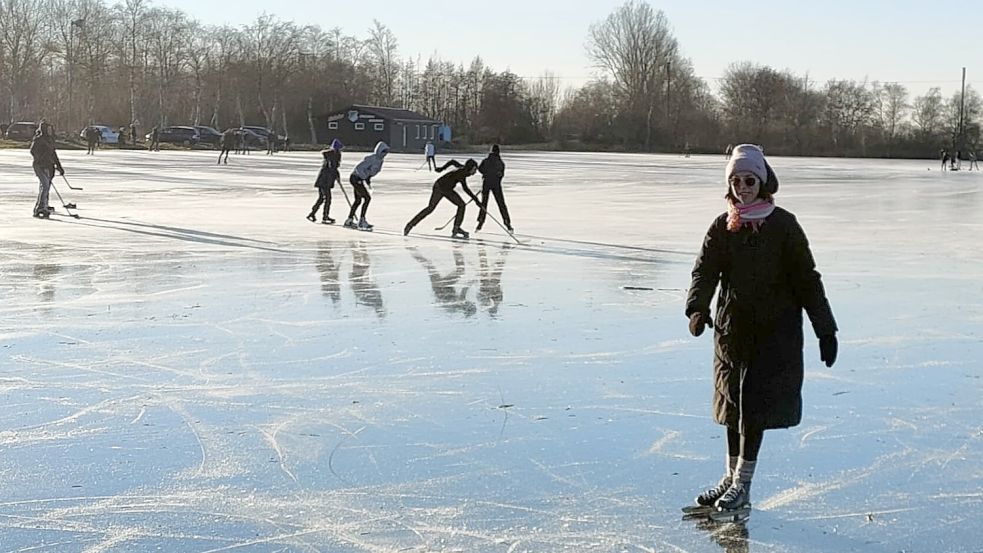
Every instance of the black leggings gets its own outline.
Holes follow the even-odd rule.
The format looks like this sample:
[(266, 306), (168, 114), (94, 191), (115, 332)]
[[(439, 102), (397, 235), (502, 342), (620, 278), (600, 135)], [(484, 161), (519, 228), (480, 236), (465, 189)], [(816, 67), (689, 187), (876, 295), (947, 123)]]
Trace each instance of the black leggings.
[(329, 218), (329, 214), (331, 203), (331, 188), (318, 188), (319, 193), (319, 197), (317, 201), (312, 207), (311, 214), (315, 215), (318, 209), (323, 203), (324, 207), (323, 214), (323, 219), (326, 220)]
[(371, 197), (363, 181), (357, 175), (353, 174), (350, 177), (350, 182), (353, 188), (354, 200), (351, 207), (349, 218), (354, 219), (358, 206), (362, 204), (361, 217), (365, 218)]
[(442, 190), (439, 185), (435, 184), (427, 207), (414, 216), (408, 224), (409, 227), (414, 227), (426, 217), (432, 213), (443, 197), (457, 206), (457, 211), (454, 221), (454, 229), (459, 229), (465, 217), (465, 202), (453, 189), (449, 190)]
[(763, 439), (764, 430), (747, 430), (742, 434), (738, 430), (727, 427), (727, 433), (728, 455), (732, 457), (740, 457), (748, 461), (756, 461)]
[(493, 194), (506, 227), (511, 228), (510, 216), (505, 202), (501, 184), (500, 182), (494, 183), (487, 182), (483, 184), (481, 195), (481, 208), (479, 212), (477, 221), (479, 226), (483, 225), (486, 217), (488, 203), (489, 193)]

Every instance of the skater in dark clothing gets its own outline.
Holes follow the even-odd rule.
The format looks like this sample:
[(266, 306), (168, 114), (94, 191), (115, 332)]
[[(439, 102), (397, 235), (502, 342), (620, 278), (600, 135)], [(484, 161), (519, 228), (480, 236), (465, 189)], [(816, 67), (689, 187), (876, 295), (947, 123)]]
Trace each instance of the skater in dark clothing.
[(353, 188), (355, 198), (352, 204), (349, 215), (343, 226), (350, 228), (356, 228), (354, 221), (357, 209), (361, 204), (361, 216), (357, 225), (358, 230), (372, 230), (373, 226), (367, 222), (366, 216), (371, 197), (369, 190), (371, 186), (371, 179), (377, 175), (382, 169), (384, 160), (389, 151), (389, 147), (385, 142), (379, 141), (376, 145), (373, 153), (365, 157), (354, 169), (349, 178)]
[[(222, 135), (220, 143), (221, 149), (217, 164), (227, 164), (229, 152), (235, 148), (236, 141), (237, 139), (235, 130), (231, 129), (227, 129)], [(224, 160), (222, 159), (224, 154)]]
[[(774, 204), (779, 181), (757, 146), (746, 144), (736, 146), (726, 169), (728, 212), (719, 216), (709, 228), (694, 267), (685, 311), (692, 336), (700, 336), (708, 325), (714, 329), (715, 356), (713, 413), (715, 421), (727, 427), (727, 461), (724, 475), (717, 486), (696, 497), (697, 505), (722, 514), (750, 512), (750, 486), (765, 429), (790, 428), (800, 424), (802, 412), (803, 354), (802, 310), (806, 311), (819, 342), (820, 358), (830, 368), (837, 358), (837, 327), (805, 234), (794, 215)], [(710, 319), (710, 300), (719, 286), (715, 320)]]
[(425, 149), (424, 148), (426, 161), (428, 167), (428, 171), (432, 171), (436, 169), (437, 165), (435, 159), (435, 147), (431, 140), (426, 142)]
[(131, 124), (129, 128), (131, 143), (134, 147), (138, 145), (138, 133), (137, 128), (135, 124)]
[(160, 151), (159, 136), (159, 130), (157, 126), (154, 126), (151, 131), (150, 136), (151, 143), (149, 147), (150, 151)]
[(478, 165), (478, 170), (482, 175), (483, 180), (481, 194), (480, 209), (477, 220), (476, 232), (481, 230), (486, 218), (489, 194), (493, 193), (505, 226), (510, 233), (514, 232), (507, 207), (504, 198), (501, 182), (504, 176), (505, 165), (501, 158), (499, 145), (493, 144), (488, 156)]
[(320, 206), (324, 205), (322, 224), (332, 224), (336, 221), (329, 216), (331, 201), (331, 190), (336, 182), (340, 182), (339, 170), (343, 145), (340, 140), (336, 138), (332, 142), (329, 149), (322, 151), (323, 163), (318, 175), (314, 186), (319, 191), (319, 197), (306, 218), (312, 222), (316, 222), (316, 214)]
[(970, 165), (969, 170), (971, 171), (974, 169), (979, 170), (977, 159), (977, 155), (976, 155), (975, 151), (971, 150), (968, 154), (969, 162), (970, 160)]
[(949, 157), (948, 152), (944, 149), (940, 150), (940, 155), (942, 163), (942, 168), (941, 166), (942, 171), (946, 171), (948, 165)]
[(119, 126), (118, 131), (117, 147), (121, 148), (126, 145), (126, 130), (123, 126)]
[(55, 142), (50, 125), (42, 121), (29, 148), (33, 159), (33, 169), (39, 181), (39, 192), (33, 213), (33, 217), (47, 219), (51, 211), (48, 204), (48, 198), (52, 180), (56, 170), (62, 177), (65, 173), (56, 151)]
[(271, 132), (267, 138), (267, 155), (273, 155), (276, 153), (277, 137), (275, 132)]
[(408, 235), (412, 228), (433, 212), (441, 199), (445, 198), (457, 206), (457, 212), (454, 221), (454, 226), (451, 237), (469, 238), (469, 234), (461, 229), (465, 214), (465, 202), (453, 189), (460, 183), (464, 191), (474, 202), (479, 203), (478, 199), (468, 187), (466, 182), (466, 178), (473, 175), (477, 172), (478, 164), (471, 158), (463, 165), (452, 159), (436, 171), (441, 172), (451, 165), (455, 166), (457, 169), (438, 178), (434, 183), (431, 196), (428, 205), (413, 217), (404, 227), (404, 235)]
[(85, 135), (87, 143), (87, 155), (94, 155), (95, 150), (101, 136), (99, 130), (92, 126), (88, 126), (85, 131)]

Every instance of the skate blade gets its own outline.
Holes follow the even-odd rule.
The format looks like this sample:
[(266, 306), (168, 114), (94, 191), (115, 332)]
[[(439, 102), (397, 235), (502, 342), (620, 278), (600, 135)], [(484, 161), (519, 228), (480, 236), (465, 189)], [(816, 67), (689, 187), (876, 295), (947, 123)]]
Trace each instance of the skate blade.
[(712, 510), (708, 515), (708, 518), (716, 522), (722, 522), (745, 523), (749, 518), (752, 507), (748, 506), (739, 509), (723, 511)]
[(681, 509), (684, 516), (705, 516), (709, 515), (713, 508), (712, 506), (695, 505), (689, 505), (691, 506), (686, 506)]

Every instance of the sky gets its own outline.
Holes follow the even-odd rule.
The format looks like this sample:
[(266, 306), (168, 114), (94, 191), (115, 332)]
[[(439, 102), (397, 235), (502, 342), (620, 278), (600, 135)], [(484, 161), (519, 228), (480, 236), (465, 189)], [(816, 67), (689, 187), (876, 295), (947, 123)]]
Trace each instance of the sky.
[[(946, 0), (929, 4), (908, 0), (878, 0), (810, 2), (763, 0), (753, 2), (670, 0), (649, 3), (666, 14), (685, 56), (691, 59), (697, 73), (713, 87), (731, 63), (747, 60), (808, 76), (820, 84), (831, 78), (903, 83), (916, 96), (937, 85), (947, 95), (959, 89), (962, 67), (967, 67), (967, 82), (983, 90), (983, 64), (972, 65), (977, 46), (966, 3)], [(194, 0), (156, 0), (155, 4), (179, 8), (206, 24), (247, 25), (263, 12), (303, 24), (316, 24), (326, 29), (340, 27), (345, 34), (365, 37), (375, 18), (393, 30), (399, 41), (401, 56), (426, 59), (432, 55), (465, 64), (478, 55), (495, 71), (509, 70), (532, 79), (549, 70), (561, 78), (564, 86), (579, 86), (598, 73), (585, 54), (590, 24), (601, 21), (622, 4), (623, 0), (581, 0), (409, 1), (379, 0), (369, 3), (295, 0), (280, 3), (257, 0), (237, 0), (232, 3)]]

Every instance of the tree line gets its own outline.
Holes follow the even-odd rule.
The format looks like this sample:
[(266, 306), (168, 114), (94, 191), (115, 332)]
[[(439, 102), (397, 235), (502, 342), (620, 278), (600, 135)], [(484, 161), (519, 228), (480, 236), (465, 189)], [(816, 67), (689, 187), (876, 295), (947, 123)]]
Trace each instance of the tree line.
[(732, 64), (712, 90), (685, 56), (664, 13), (639, 0), (630, 0), (587, 29), (586, 51), (599, 76), (583, 85), (561, 91), (559, 78), (548, 71), (532, 78), (490, 68), (478, 57), (465, 66), (434, 56), (426, 60), (400, 56), (397, 36), (378, 20), (361, 36), (263, 15), (247, 26), (205, 26), (182, 11), (156, 5), (150, 0), (126, 0), (110, 5), (104, 0), (0, 0), (0, 122), (46, 119), (60, 129), (77, 129), (89, 123), (119, 125), (208, 125), (219, 129), (256, 123), (289, 135), (295, 143), (314, 141), (318, 116), (356, 103), (407, 108), (450, 124), (457, 140), (467, 143), (549, 143), (558, 148), (600, 148), (631, 151), (720, 151), (727, 143), (752, 142), (763, 144), (772, 153), (816, 155), (931, 156), (941, 147), (975, 148), (979, 141), (983, 102), (974, 89), (945, 99), (937, 88), (913, 99), (902, 84), (837, 80), (817, 84), (806, 76), (744, 61)]

